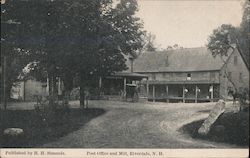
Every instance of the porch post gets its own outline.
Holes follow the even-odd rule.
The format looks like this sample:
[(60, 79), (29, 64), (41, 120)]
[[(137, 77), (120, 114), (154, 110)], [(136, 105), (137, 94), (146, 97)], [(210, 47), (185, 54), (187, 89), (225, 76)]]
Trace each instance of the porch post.
[(166, 85), (166, 91), (167, 103), (169, 103), (168, 92), (168, 85)]
[(183, 103), (185, 103), (185, 86), (183, 84)]
[(99, 77), (99, 94), (100, 96), (103, 95), (102, 88), (102, 77)]
[(102, 77), (99, 77), (99, 87), (101, 90), (102, 86)]
[[(26, 99), (25, 92), (26, 94), (25, 88), (26, 84), (25, 86), (25, 81), (23, 81), (23, 101), (26, 101)], [(48, 86), (47, 84), (47, 86), (46, 89)], [(46, 94), (47, 94), (47, 93), (46, 92)]]
[(212, 84), (211, 86), (211, 90), (212, 88), (211, 92), (211, 96), (210, 99), (211, 97), (211, 102), (213, 102), (213, 94), (214, 88)]
[(149, 85), (148, 80), (147, 78), (146, 85), (146, 89), (147, 97), (149, 97)]
[(49, 94), (49, 77), (47, 77), (47, 83), (46, 90), (46, 94)]
[(58, 95), (62, 95), (61, 81), (61, 78), (59, 76), (58, 81), (57, 94)]
[(195, 103), (197, 103), (198, 93), (198, 88), (196, 84), (195, 86)]
[(124, 78), (124, 93), (126, 93), (126, 78)]
[(153, 102), (155, 102), (155, 85), (153, 85)]

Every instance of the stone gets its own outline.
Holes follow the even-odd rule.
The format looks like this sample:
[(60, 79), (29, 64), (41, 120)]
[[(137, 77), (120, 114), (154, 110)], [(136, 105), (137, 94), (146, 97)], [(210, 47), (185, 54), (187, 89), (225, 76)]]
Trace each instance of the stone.
[(22, 135), (24, 131), (22, 130), (24, 129), (18, 128), (9, 128), (5, 129), (3, 133), (5, 134), (3, 135), (13, 136), (17, 136)]
[(24, 133), (23, 129), (19, 128), (8, 128), (4, 130), (3, 133), (4, 134), (3, 141), (2, 145), (5, 147), (21, 147), (23, 144), (25, 139), (24, 137)]
[(208, 117), (203, 123), (199, 129), (198, 132), (198, 134), (203, 135), (203, 136), (208, 134), (210, 130), (210, 129), (213, 124), (218, 118), (220, 115), (224, 113), (225, 109), (225, 102), (223, 100), (219, 100), (215, 105), (213, 109), (211, 111)]

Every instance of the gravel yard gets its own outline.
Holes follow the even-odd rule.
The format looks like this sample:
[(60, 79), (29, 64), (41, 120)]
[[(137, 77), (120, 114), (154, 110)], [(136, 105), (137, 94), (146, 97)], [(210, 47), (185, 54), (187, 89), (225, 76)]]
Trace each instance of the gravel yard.
[[(40, 147), (79, 148), (225, 148), (238, 147), (232, 145), (201, 140), (193, 139), (188, 135), (181, 133), (179, 129), (185, 124), (199, 120), (204, 119), (208, 116), (210, 109), (212, 109), (215, 103), (200, 103), (196, 104), (192, 103), (154, 103), (150, 102), (146, 103), (133, 103), (113, 101), (91, 101), (89, 107), (92, 108), (101, 108), (105, 109), (106, 113), (92, 120), (78, 130), (71, 133), (66, 136), (59, 139), (57, 141), (46, 144)], [(77, 108), (79, 104), (78, 102), (71, 102), (72, 107)]]

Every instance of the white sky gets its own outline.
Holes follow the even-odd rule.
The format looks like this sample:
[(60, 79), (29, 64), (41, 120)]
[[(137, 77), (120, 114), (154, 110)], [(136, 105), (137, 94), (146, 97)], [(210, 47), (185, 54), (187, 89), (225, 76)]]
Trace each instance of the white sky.
[(242, 13), (240, 0), (199, 0), (201, 1), (192, 0), (138, 0), (139, 9), (138, 16), (143, 20), (145, 29), (155, 35), (156, 35), (156, 45), (165, 48), (169, 45), (179, 44), (181, 46), (186, 47), (184, 48), (205, 46), (207, 42), (208, 37), (212, 32), (212, 30), (216, 28), (222, 24), (231, 24), (235, 26), (239, 26), (241, 21)]

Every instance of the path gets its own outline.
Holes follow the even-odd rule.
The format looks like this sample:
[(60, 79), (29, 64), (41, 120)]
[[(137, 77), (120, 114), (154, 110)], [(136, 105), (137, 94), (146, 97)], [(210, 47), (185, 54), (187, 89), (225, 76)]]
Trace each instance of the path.
[[(190, 136), (182, 134), (178, 129), (182, 126), (195, 120), (205, 119), (208, 115), (207, 111), (211, 109), (215, 103), (197, 103), (199, 104), (189, 103), (184, 104), (182, 103), (132, 103), (112, 101), (90, 101), (90, 107), (103, 108), (108, 112), (92, 120), (80, 129), (54, 142), (45, 145), (42, 147), (56, 147), (63, 148), (61, 147), (80, 148), (228, 148), (233, 146), (225, 144), (192, 139)], [(78, 102), (74, 102), (73, 106), (77, 107)]]

